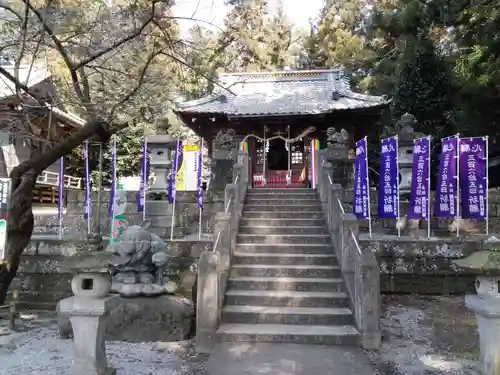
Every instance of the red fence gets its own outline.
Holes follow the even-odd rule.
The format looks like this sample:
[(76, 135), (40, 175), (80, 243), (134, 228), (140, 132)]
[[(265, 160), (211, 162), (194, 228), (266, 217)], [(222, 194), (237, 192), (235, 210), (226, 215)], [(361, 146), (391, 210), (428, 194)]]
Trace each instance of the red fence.
[(257, 175), (253, 175), (253, 188), (300, 188), (305, 187), (305, 183), (301, 176), (295, 175), (297, 176), (292, 175), (290, 181), (288, 181), (286, 171), (283, 173), (277, 173), (271, 176), (267, 176), (265, 182), (262, 174)]

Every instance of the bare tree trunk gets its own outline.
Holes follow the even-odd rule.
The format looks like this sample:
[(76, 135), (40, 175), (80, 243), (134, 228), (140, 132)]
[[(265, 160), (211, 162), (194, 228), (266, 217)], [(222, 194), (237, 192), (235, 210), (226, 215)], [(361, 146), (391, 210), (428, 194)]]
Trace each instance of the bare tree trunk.
[(110, 133), (107, 124), (99, 119), (87, 122), (85, 126), (62, 142), (55, 145), (48, 150), (15, 167), (10, 174), (11, 180), (11, 196), (8, 217), (7, 240), (7, 257), (6, 262), (0, 264), (0, 305), (4, 303), (10, 284), (15, 277), (19, 266), (22, 253), (29, 243), (34, 228), (34, 217), (32, 211), (32, 192), (38, 175), (61, 157), (68, 154), (86, 140), (93, 137), (97, 134), (99, 140), (106, 141)]
[(4, 154), (3, 149), (4, 148), (0, 147), (0, 177), (8, 177), (8, 173), (7, 166)]

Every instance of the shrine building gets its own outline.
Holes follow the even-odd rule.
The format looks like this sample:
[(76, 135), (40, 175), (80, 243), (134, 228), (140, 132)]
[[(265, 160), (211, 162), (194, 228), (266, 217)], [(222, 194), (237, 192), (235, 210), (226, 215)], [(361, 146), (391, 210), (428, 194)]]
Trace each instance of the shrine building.
[(176, 113), (188, 127), (205, 140), (211, 155), (212, 142), (220, 131), (231, 131), (241, 147), (247, 149), (250, 157), (250, 172), (253, 187), (267, 187), (304, 186), (308, 181), (311, 149), (326, 147), (326, 133), (328, 128), (345, 129), (349, 135), (349, 145), (373, 131), (383, 109), (387, 107), (389, 101), (382, 97), (356, 93), (351, 90), (348, 77), (339, 69), (311, 70), (247, 73), (225, 73), (218, 76), (218, 84), (209, 96), (177, 104)]

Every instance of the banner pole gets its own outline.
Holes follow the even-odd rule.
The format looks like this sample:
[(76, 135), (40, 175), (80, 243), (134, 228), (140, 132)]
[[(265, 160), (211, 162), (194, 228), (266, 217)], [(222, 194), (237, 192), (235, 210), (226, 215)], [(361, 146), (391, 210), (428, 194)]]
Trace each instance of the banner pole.
[(485, 180), (486, 190), (486, 204), (485, 211), (486, 217), (485, 219), (486, 223), (486, 227), (485, 231), (486, 235), (489, 235), (489, 169), (488, 171), (489, 165), (489, 144), (488, 146), (489, 140), (489, 136), (485, 136), (485, 149), (486, 167), (485, 176), (486, 182)]
[(266, 174), (266, 168), (267, 152), (266, 148), (267, 143), (266, 136), (266, 125), (264, 125), (263, 131), (264, 129), (263, 146), (263, 185), (264, 187), (267, 185)]
[(396, 177), (397, 199), (397, 224), (398, 238), (401, 237), (400, 213), (400, 197), (399, 176), (399, 149), (398, 134), (393, 137), (395, 138), (396, 148)]
[(456, 134), (457, 140), (456, 161), (456, 192), (457, 196), (456, 203), (457, 201), (456, 214), (456, 235), (458, 239), (460, 232), (460, 178), (460, 159), (459, 161), (460, 153), (459, 154), (460, 146), (460, 133)]
[[(199, 148), (199, 152), (201, 155), (197, 158), (200, 162), (198, 166), (198, 167), (201, 171), (202, 172), (198, 172), (200, 177), (198, 182), (197, 180), (197, 193), (199, 194), (201, 182), (201, 177), (203, 169), (203, 144), (204, 146), (203, 138), (201, 138), (201, 140)], [(199, 213), (198, 234), (198, 240), (201, 241), (202, 233), (202, 215), (203, 207), (204, 206), (200, 205), (199, 209)]]
[(428, 213), (427, 222), (427, 238), (429, 239), (431, 235), (431, 138), (432, 138), (429, 134), (428, 139), (428, 158), (427, 163), (428, 161), (427, 191), (427, 215)]
[(144, 137), (144, 142), (143, 146), (144, 148), (143, 152), (144, 154), (143, 156), (144, 160), (143, 181), (143, 195), (144, 193), (143, 207), (142, 220), (145, 221), (146, 219), (146, 201), (148, 186), (148, 177), (147, 173), (148, 167), (147, 162), (148, 164), (148, 157), (147, 144), (146, 137)]
[(58, 206), (58, 225), (59, 239), (62, 240), (63, 236), (63, 210), (64, 204), (63, 206), (64, 194), (64, 184), (65, 180), (64, 175), (64, 159), (62, 156), (60, 159), (59, 173), (59, 177)]
[(88, 198), (86, 203), (87, 205), (87, 233), (90, 237), (91, 233), (91, 197), (92, 193), (90, 189), (90, 183), (88, 180), (90, 175), (89, 166), (89, 151), (88, 140), (84, 142), (85, 154), (85, 161), (84, 159), (85, 164), (86, 176), (85, 175), (86, 182), (85, 180), (86, 197)]
[(369, 178), (368, 174), (369, 170), (368, 163), (368, 154), (367, 156), (368, 151), (367, 136), (364, 137), (365, 153), (365, 158), (366, 178), (367, 195), (368, 211), (368, 218), (369, 234), (369, 238), (372, 238), (372, 231), (371, 212), (370, 193)]
[(288, 154), (288, 179), (287, 183), (289, 186), (292, 182), (292, 178), (291, 159), (291, 152), (290, 133), (290, 125), (288, 125), (287, 128), (288, 133), (287, 136), (288, 138), (286, 142), (287, 142)]
[(113, 195), (112, 193), (113, 200), (108, 203), (112, 205), (112, 213), (110, 229), (110, 243), (114, 243), (114, 228), (115, 230), (116, 204), (117, 184), (116, 161), (116, 139), (114, 139), (112, 143), (112, 166), (113, 170), (112, 181), (112, 189)]
[(179, 154), (178, 150), (180, 146), (179, 145), (180, 140), (177, 140), (176, 145), (176, 149), (174, 155), (174, 163), (172, 167), (171, 177), (174, 191), (173, 196), (173, 204), (172, 211), (171, 226), (170, 241), (173, 241), (174, 229), (175, 221), (175, 217), (176, 195), (176, 186), (175, 188), (176, 181), (176, 177), (178, 161)]

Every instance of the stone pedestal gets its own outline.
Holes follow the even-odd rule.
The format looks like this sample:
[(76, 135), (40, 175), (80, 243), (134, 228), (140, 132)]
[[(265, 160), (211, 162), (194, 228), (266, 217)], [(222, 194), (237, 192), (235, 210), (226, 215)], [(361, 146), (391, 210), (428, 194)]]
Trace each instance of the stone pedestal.
[(468, 308), (475, 312), (480, 339), (480, 353), (482, 364), (482, 370), (484, 375), (500, 375), (500, 299), (486, 296), (474, 295), (467, 295), (465, 301)]
[(116, 375), (116, 370), (108, 366), (106, 355), (105, 342), (106, 322), (109, 311), (117, 305), (120, 299), (117, 295), (97, 299), (82, 297), (70, 297), (65, 299), (60, 302), (60, 312), (68, 315), (71, 323), (74, 337), (74, 358), (73, 365), (70, 372), (71, 375)]
[(74, 352), (73, 365), (70, 371), (70, 375), (116, 375), (116, 370), (108, 366), (106, 357), (105, 340), (105, 329), (106, 319), (109, 313), (118, 303), (120, 297), (108, 295), (111, 289), (111, 275), (107, 265), (116, 263), (115, 255), (104, 252), (89, 252), (77, 254), (65, 260), (61, 267), (73, 270), (75, 274), (71, 283), (71, 288), (74, 296), (60, 301), (58, 308), (60, 314), (68, 316), (70, 320), (74, 337)]

